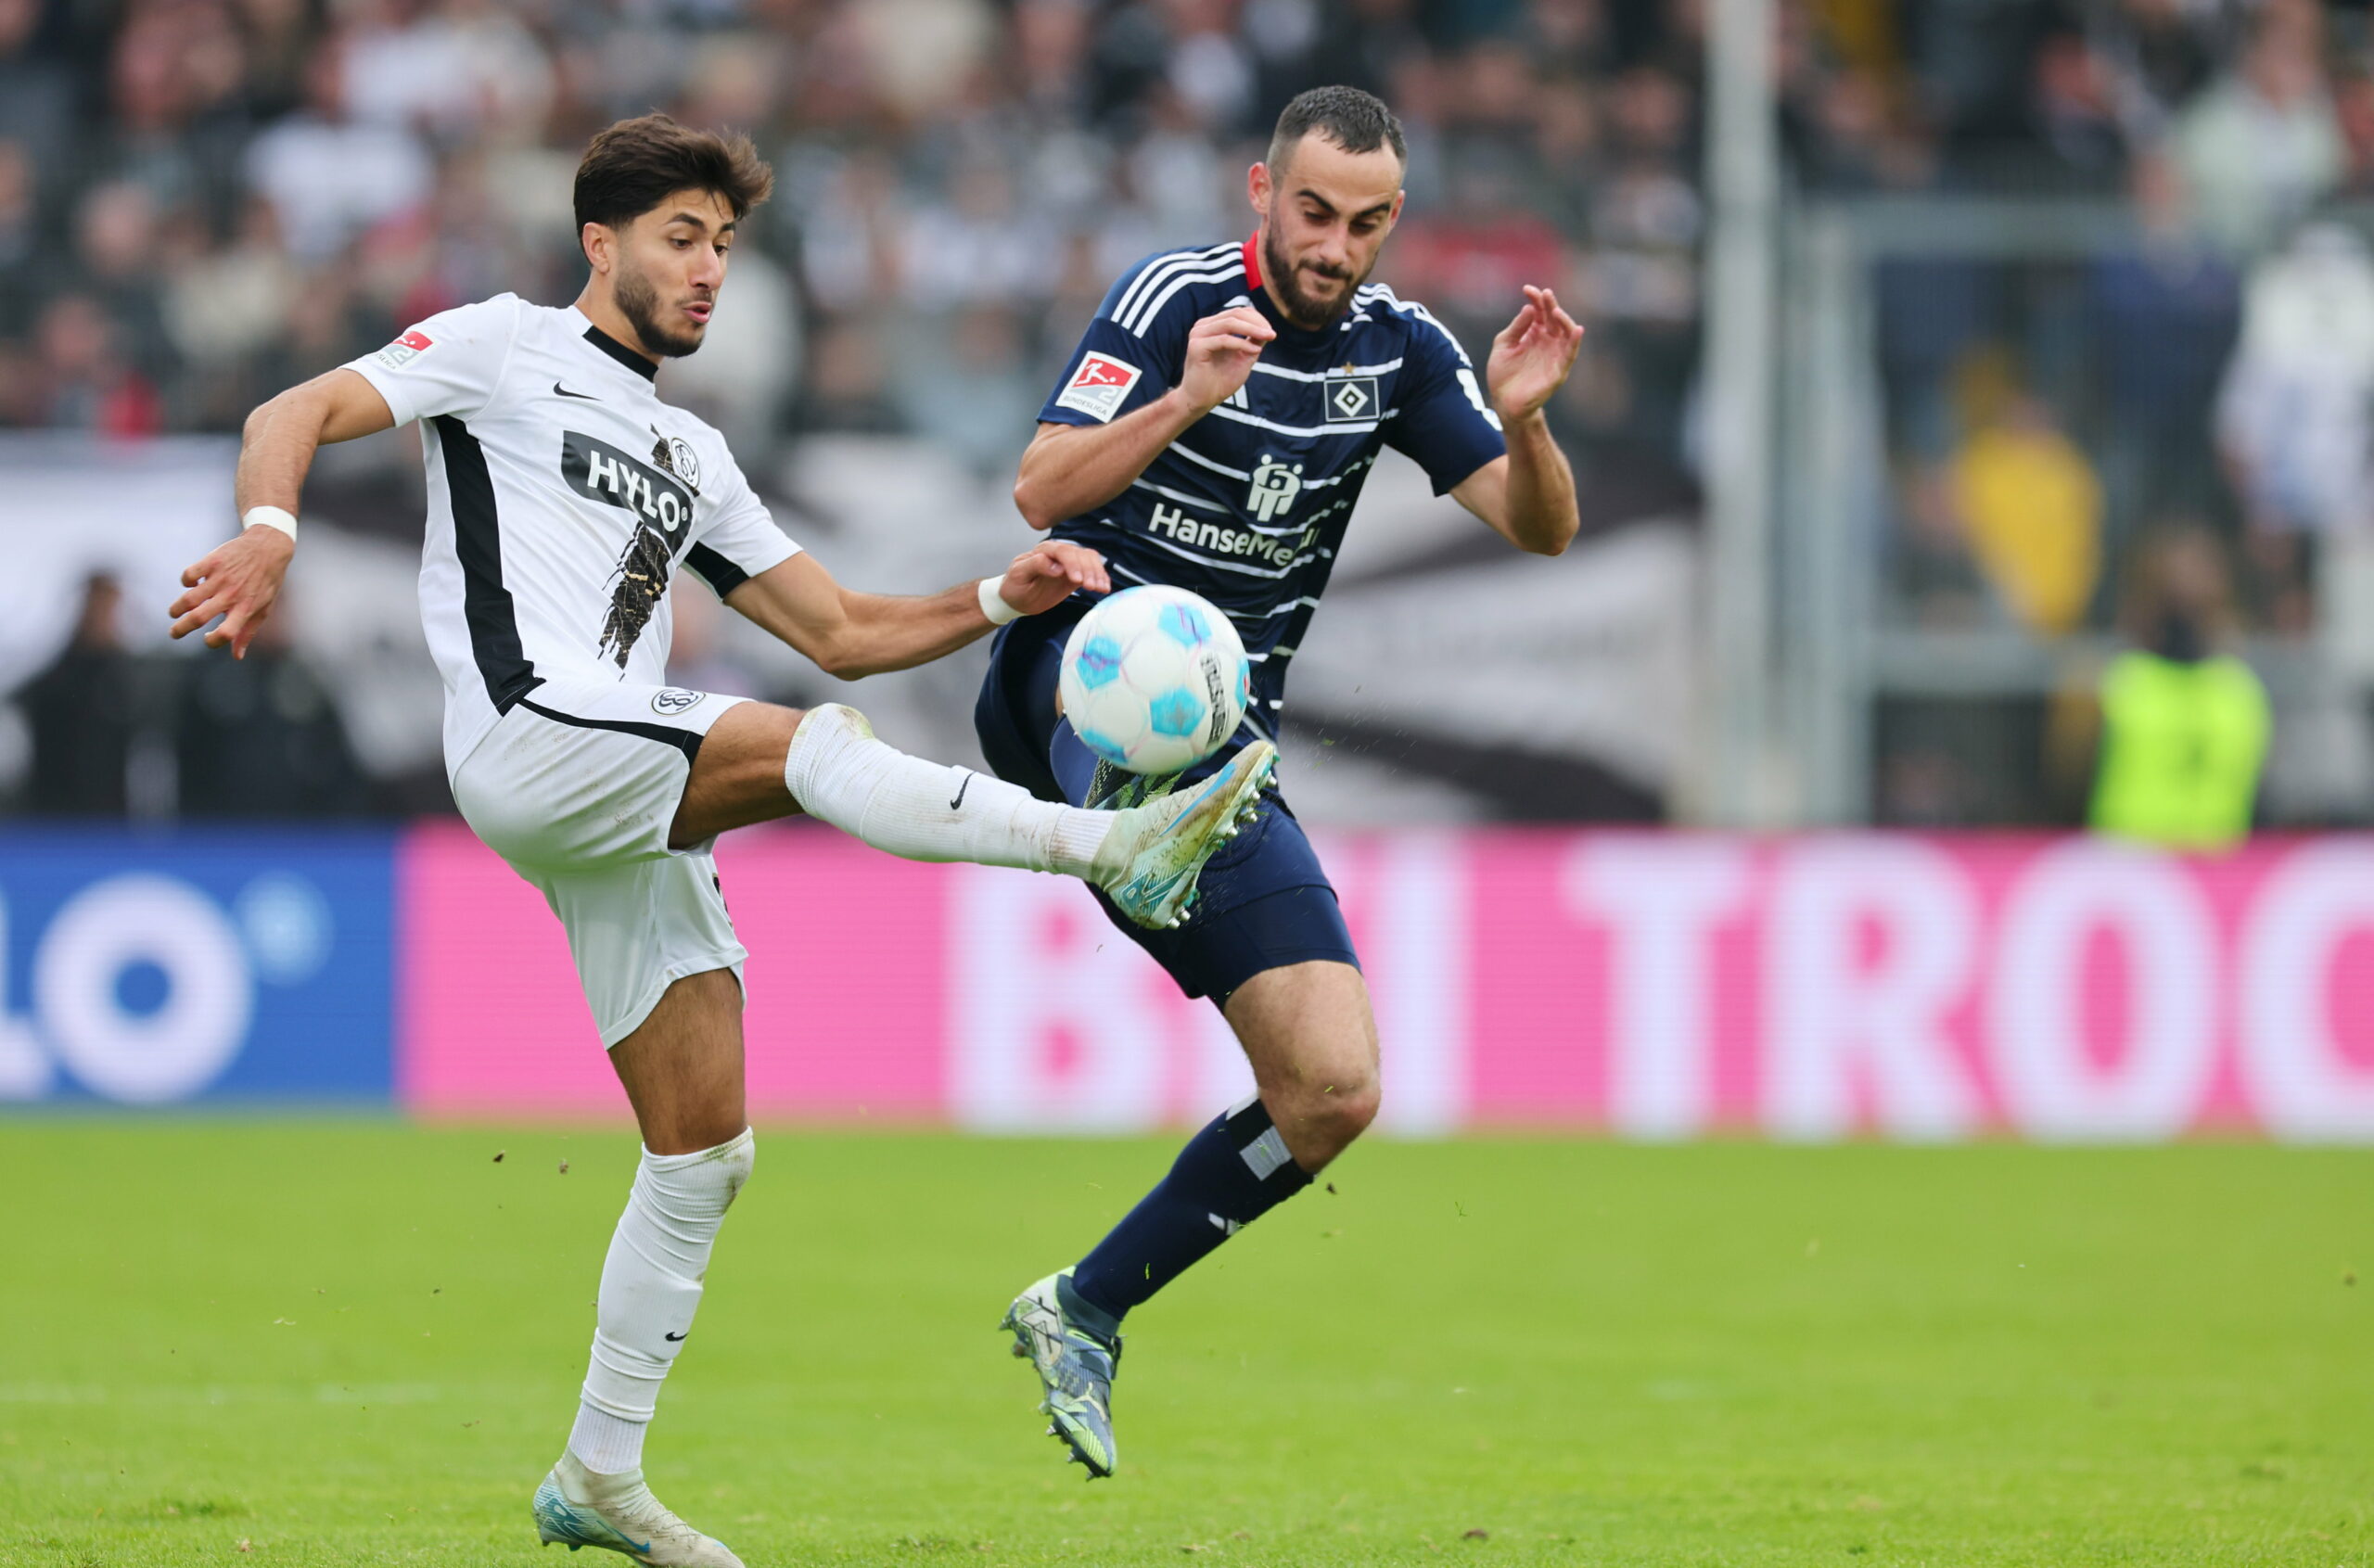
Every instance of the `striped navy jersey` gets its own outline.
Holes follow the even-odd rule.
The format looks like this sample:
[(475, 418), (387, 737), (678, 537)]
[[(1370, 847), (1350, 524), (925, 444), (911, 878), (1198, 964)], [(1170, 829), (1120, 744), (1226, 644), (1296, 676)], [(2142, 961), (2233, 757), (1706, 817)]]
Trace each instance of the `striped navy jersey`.
[(1359, 287), (1346, 315), (1317, 332), (1295, 328), (1279, 315), (1259, 280), (1257, 245), (1248, 241), (1159, 254), (1135, 265), (1109, 291), (1039, 418), (1079, 426), (1108, 422), (1158, 399), (1181, 378), (1188, 331), (1196, 321), (1231, 307), (1250, 305), (1277, 329), (1241, 390), (1182, 432), (1119, 496), (1054, 527), (1053, 534), (1100, 550), (1118, 587), (1155, 581), (1202, 594), (1232, 618), (1254, 662), (1252, 723), (1273, 733), (1287, 666), (1312, 619), (1364, 478), (1385, 443), (1414, 458), (1443, 494), (1506, 451), (1472, 362), (1439, 320), (1380, 285)]

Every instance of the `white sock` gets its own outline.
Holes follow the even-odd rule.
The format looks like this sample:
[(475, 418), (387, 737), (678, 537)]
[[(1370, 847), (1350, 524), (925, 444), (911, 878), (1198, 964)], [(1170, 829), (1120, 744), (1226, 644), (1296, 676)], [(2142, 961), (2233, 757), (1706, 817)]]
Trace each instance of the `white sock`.
[(1049, 804), (1009, 782), (908, 756), (875, 739), (862, 713), (836, 703), (810, 710), (798, 728), (788, 749), (784, 777), (792, 795), (807, 812), (886, 852), (919, 861), (967, 861), (1085, 876), (1115, 820), (1114, 814)]
[(649, 1422), (627, 1421), (581, 1402), (567, 1447), (590, 1472), (611, 1476), (640, 1469), (644, 1439)]
[(570, 1449), (590, 1472), (611, 1474), (640, 1467), (643, 1432), (655, 1414), (657, 1396), (693, 1323), (716, 1234), (730, 1205), (752, 1171), (754, 1137), (747, 1128), (727, 1143), (692, 1154), (661, 1156), (645, 1150), (604, 1267), (597, 1304), (597, 1326)]

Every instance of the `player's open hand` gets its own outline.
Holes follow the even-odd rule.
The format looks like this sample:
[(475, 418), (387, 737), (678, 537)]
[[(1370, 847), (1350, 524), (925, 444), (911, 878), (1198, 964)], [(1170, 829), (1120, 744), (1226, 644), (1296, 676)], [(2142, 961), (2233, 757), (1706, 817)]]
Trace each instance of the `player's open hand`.
[(1496, 411), (1505, 424), (1527, 417), (1540, 410), (1566, 380), (1578, 355), (1585, 330), (1560, 307), (1551, 289), (1525, 286), (1526, 301), (1508, 327), (1495, 338), (1487, 366), (1487, 376)]
[(1200, 414), (1225, 401), (1244, 386), (1263, 348), (1276, 338), (1275, 329), (1253, 307), (1240, 305), (1197, 321), (1189, 332), (1180, 389)]
[(1051, 609), (1079, 589), (1100, 593), (1112, 591), (1102, 555), (1092, 549), (1066, 541), (1050, 540), (1015, 557), (1000, 586), (1000, 594), (1008, 605), (1027, 616)]
[(174, 601), (167, 612), (174, 618), (170, 634), (177, 640), (220, 618), (221, 623), (205, 634), (208, 647), (230, 647), (235, 657), (241, 658), (276, 601), (295, 547), (287, 534), (270, 527), (253, 526), (221, 545), (184, 571), (182, 581), (186, 591)]

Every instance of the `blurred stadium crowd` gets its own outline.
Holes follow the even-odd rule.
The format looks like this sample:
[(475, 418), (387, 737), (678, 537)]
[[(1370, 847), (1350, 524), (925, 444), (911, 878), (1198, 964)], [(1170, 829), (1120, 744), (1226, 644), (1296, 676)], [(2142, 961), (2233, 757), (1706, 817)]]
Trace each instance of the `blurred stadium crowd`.
[[(770, 449), (820, 432), (920, 432), (988, 478), (1009, 473), (1053, 374), (1113, 275), (1144, 252), (1244, 230), (1243, 174), (1283, 101), (1306, 85), (1347, 80), (1385, 95), (1410, 130), (1410, 207), (1385, 273), (1447, 317), (1478, 357), (1528, 281), (1553, 281), (1591, 332), (1552, 423), (1589, 472), (1691, 473), (1704, 241), (1702, 0), (0, 0), (0, 426), (127, 435), (232, 429), (262, 397), (380, 344), (410, 320), (502, 290), (562, 301), (581, 276), (568, 199), (577, 148), (603, 122), (649, 108), (750, 130), (779, 170), (778, 194), (735, 252), (726, 334), (670, 373), (670, 394), (721, 424), (757, 476)], [(2112, 624), (2137, 553), (2176, 534), (2214, 539), (2235, 587), (2211, 595), (2218, 623), (2295, 631), (2313, 624), (2318, 541), (2365, 525), (2374, 508), (2374, 260), (2354, 228), (2308, 219), (2374, 193), (2374, 45), (2364, 8), (2279, 0), (1784, 0), (1778, 69), (1788, 181), (1805, 196), (2082, 198), (2131, 216), (2132, 242), (2081, 262), (1924, 256), (1879, 267), (1872, 333), (1892, 478), (1891, 612), (1919, 625), (2008, 624), (2046, 635)]]

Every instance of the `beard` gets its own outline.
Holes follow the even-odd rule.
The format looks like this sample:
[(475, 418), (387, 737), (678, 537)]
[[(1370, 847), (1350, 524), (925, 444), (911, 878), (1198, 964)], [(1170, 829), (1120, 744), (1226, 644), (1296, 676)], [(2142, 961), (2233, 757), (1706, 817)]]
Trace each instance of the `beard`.
[(1330, 273), (1325, 275), (1345, 280), (1348, 285), (1339, 301), (1331, 302), (1314, 298), (1301, 287), (1299, 272), (1288, 261), (1273, 230), (1265, 230), (1260, 251), (1265, 278), (1274, 285), (1289, 324), (1308, 331), (1324, 327), (1347, 311), (1353, 294), (1374, 266), (1356, 276), (1348, 273)]
[(659, 305), (657, 292), (646, 274), (622, 263), (614, 292), (615, 302), (635, 330), (645, 349), (662, 357), (684, 357), (696, 351), (704, 338), (699, 333), (688, 336), (671, 334), (657, 324)]

